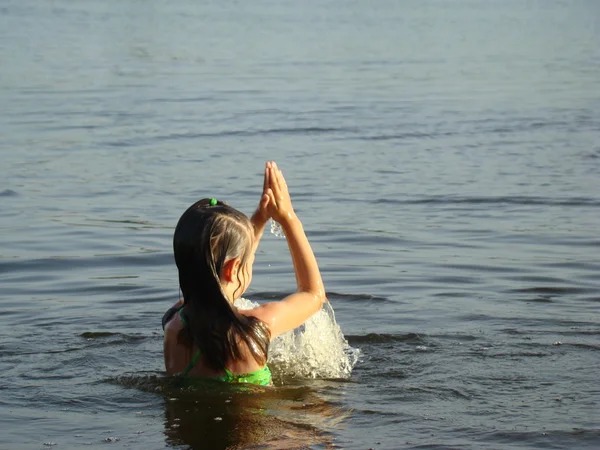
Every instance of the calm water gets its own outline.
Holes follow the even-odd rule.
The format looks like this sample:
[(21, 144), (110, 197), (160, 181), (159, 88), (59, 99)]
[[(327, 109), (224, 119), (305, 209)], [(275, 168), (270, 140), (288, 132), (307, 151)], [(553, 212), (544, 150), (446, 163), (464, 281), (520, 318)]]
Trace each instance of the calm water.
[[(595, 0), (385, 0), (365, 2), (335, 0), (228, 2), (206, 1), (2, 0), (0, 10), (0, 449), (80, 448), (279, 448), (420, 449), (600, 448), (600, 115), (600, 3)], [(277, 388), (265, 391), (181, 386), (163, 377), (160, 316), (177, 299), (178, 289), (171, 251), (172, 230), (180, 214), (199, 197), (214, 196), (250, 213), (258, 200), (263, 163), (274, 158), (285, 171), (296, 205), (320, 261), (329, 297), (349, 343), (363, 352), (350, 380), (280, 378)], [(295, 286), (285, 242), (268, 234), (261, 245), (248, 298), (258, 301), (282, 297)]]

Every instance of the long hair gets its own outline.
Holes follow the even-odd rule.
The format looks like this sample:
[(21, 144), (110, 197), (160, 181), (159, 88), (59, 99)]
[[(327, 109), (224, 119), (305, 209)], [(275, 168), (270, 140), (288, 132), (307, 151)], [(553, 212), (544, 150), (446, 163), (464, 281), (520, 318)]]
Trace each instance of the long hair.
[(243, 360), (246, 353), (243, 349), (247, 348), (258, 364), (263, 366), (266, 362), (270, 338), (270, 332), (264, 323), (258, 319), (240, 314), (222, 290), (220, 279), (220, 275), (226, 261), (238, 257), (241, 261), (238, 279), (242, 287), (240, 275), (251, 255), (253, 234), (251, 224), (247, 216), (223, 202), (217, 202), (216, 206), (211, 206), (210, 199), (203, 199), (190, 206), (179, 220), (175, 230), (173, 242), (175, 260), (179, 274), (179, 282), (184, 304), (182, 313), (186, 323), (178, 336), (178, 341), (192, 350), (193, 344), (198, 347), (206, 364), (215, 370), (220, 371), (224, 370), (228, 362)]

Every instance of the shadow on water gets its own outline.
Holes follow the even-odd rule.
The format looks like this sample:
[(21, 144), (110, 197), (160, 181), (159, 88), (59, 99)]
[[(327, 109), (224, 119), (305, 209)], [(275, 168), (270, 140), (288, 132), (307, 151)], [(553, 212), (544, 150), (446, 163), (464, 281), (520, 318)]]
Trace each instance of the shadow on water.
[[(336, 381), (318, 380), (289, 380), (290, 385), (278, 387), (265, 387), (250, 385), (234, 385), (213, 381), (155, 375), (124, 375), (110, 381), (124, 386), (158, 394), (164, 398), (164, 433), (167, 444), (176, 447), (192, 448), (229, 449), (254, 448), (261, 449), (291, 449), (321, 446), (328, 448), (335, 447), (332, 431), (340, 428), (352, 412), (348, 409), (337, 405), (334, 400), (324, 398), (320, 388), (326, 385), (335, 389)], [(300, 384), (306, 382), (314, 385)]]

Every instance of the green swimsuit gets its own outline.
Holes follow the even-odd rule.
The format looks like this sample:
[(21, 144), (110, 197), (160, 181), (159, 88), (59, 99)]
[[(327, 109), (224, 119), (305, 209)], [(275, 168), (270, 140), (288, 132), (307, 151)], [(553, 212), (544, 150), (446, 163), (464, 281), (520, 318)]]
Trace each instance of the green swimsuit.
[[(267, 365), (263, 367), (263, 368), (253, 372), (242, 374), (233, 374), (225, 367), (225, 375), (218, 377), (209, 377), (212, 379), (229, 383), (247, 383), (266, 386), (271, 384), (271, 372)], [(191, 361), (184, 371), (179, 374), (181, 376), (186, 376), (193, 368), (201, 353), (199, 349), (194, 355)]]
[[(210, 379), (230, 383), (247, 383), (265, 386), (270, 385), (272, 377), (270, 369), (265, 365), (264, 367), (256, 371), (243, 374), (233, 374), (225, 367), (225, 375), (218, 377), (210, 377)], [(184, 371), (179, 374), (181, 376), (187, 376), (190, 371), (192, 370), (201, 354), (201, 350), (197, 350), (192, 359)], [(181, 321), (185, 325), (185, 320), (181, 312), (182, 308), (178, 312)]]

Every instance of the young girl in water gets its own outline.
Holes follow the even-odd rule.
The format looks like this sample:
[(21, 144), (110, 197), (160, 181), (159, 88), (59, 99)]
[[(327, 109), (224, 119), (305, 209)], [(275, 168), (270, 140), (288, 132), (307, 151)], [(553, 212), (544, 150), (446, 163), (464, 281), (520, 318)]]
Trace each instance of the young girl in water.
[[(214, 199), (203, 199), (192, 205), (180, 218), (174, 233), (174, 253), (183, 298), (163, 316), (164, 340), (164, 359), (167, 373), (199, 377), (235, 383), (271, 384), (271, 373), (266, 364), (270, 340), (301, 325), (321, 308), (326, 299), (323, 284), (317, 262), (299, 219), (295, 214), (284, 177), (275, 162), (268, 162), (265, 168), (263, 192), (257, 210), (251, 219), (225, 203)], [(239, 310), (233, 304), (247, 289), (251, 281), (255, 253), (266, 223), (271, 218), (279, 223), (284, 230), (292, 259), (297, 282), (297, 291), (281, 301), (267, 303), (249, 310)]]

